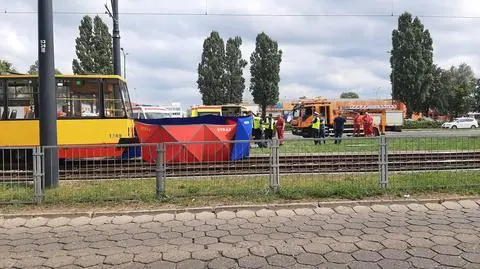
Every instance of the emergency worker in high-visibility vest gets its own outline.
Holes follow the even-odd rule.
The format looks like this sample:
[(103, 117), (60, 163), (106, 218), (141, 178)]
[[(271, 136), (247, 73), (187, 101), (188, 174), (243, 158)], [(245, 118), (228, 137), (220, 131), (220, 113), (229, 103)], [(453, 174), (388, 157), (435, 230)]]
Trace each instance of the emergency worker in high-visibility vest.
[(264, 128), (265, 139), (272, 139), (274, 134), (274, 121), (272, 115), (273, 114), (269, 114), (269, 116), (265, 119)]
[(320, 141), (318, 143), (319, 145), (322, 141), (324, 145), (326, 143), (325, 139), (326, 135), (326, 124), (325, 119), (321, 113), (319, 116), (320, 127), (319, 125), (319, 135)]
[(320, 129), (320, 119), (319, 114), (318, 112), (314, 112), (314, 118), (312, 122), (311, 131), (311, 135), (314, 139), (314, 144), (320, 144), (320, 141), (318, 140)]
[(262, 136), (262, 131), (261, 120), (262, 122), (261, 118), (255, 115), (254, 114), (253, 121), (253, 126), (252, 131), (253, 139), (256, 140), (260, 140)]

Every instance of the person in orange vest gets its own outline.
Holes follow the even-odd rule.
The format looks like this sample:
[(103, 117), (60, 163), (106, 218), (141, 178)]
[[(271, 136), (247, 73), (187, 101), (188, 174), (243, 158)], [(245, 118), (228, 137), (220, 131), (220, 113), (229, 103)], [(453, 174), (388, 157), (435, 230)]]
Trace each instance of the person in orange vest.
[(358, 113), (358, 111), (355, 115), (354, 120), (354, 125), (353, 136), (360, 136), (360, 132), (361, 126), (363, 123), (363, 116)]
[(366, 112), (363, 118), (363, 124), (365, 136), (372, 136), (373, 134), (373, 117), (368, 114), (370, 113)]
[(276, 117), (276, 121), (275, 125), (276, 131), (279, 141), (280, 145), (283, 145), (284, 137), (285, 120), (284, 120), (283, 116), (279, 115)]

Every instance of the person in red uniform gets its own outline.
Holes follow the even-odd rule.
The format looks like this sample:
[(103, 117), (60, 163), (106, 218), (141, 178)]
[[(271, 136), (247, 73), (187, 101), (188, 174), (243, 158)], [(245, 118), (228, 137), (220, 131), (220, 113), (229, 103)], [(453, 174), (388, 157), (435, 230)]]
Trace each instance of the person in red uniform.
[(365, 136), (372, 136), (373, 134), (373, 117), (368, 114), (370, 113), (366, 112), (363, 118), (363, 123)]
[(361, 126), (363, 123), (363, 117), (361, 114), (357, 112), (355, 115), (354, 120), (354, 125), (353, 136), (360, 136), (360, 130)]
[(278, 115), (276, 119), (275, 128), (276, 126), (276, 131), (279, 141), (280, 145), (283, 145), (284, 135), (285, 121), (283, 117), (284, 116)]

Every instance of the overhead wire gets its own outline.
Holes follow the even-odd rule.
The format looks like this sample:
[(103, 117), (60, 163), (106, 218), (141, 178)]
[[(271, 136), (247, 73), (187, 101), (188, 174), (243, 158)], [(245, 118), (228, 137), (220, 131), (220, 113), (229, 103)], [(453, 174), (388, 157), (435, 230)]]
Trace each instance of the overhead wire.
[[(199, 17), (203, 16), (230, 17), (397, 17), (401, 14), (389, 13), (249, 13), (211, 12), (119, 12), (119, 15), (134, 16), (192, 16)], [(460, 19), (480, 19), (480, 16), (453, 15), (441, 14), (421, 14), (415, 16), (426, 18)], [(88, 11), (84, 12), (80, 11), (53, 11), (53, 14), (58, 15), (93, 15), (102, 14), (106, 12), (94, 12)], [(37, 14), (37, 11), (20, 11), (16, 10), (10, 11), (5, 9), (0, 14), (7, 15)]]

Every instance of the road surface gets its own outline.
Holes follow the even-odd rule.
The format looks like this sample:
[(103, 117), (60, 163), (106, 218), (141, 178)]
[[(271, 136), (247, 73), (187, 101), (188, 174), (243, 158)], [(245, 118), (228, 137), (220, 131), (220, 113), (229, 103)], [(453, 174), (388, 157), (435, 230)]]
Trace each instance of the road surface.
[(0, 220), (0, 268), (195, 268), (374, 268), (480, 268), (480, 201), (467, 200), (458, 202), (446, 202), (442, 204), (378, 205), (366, 207), (307, 208), (251, 211), (247, 210), (233, 211), (190, 213), (147, 215), (135, 216), (59, 218), (4, 219)]
[[(459, 129), (455, 130), (447, 129), (435, 128), (437, 129), (415, 129), (409, 130), (405, 129), (400, 132), (387, 132), (385, 136), (429, 136), (427, 137), (434, 136), (470, 136), (475, 135), (480, 136), (480, 128), (476, 129)], [(289, 131), (285, 131), (285, 139), (302, 139), (302, 137), (294, 135)]]
[(459, 129), (455, 130), (449, 129), (436, 128), (434, 129), (414, 129), (410, 130), (406, 129), (401, 132), (387, 132), (387, 136), (437, 136), (441, 135), (446, 136), (444, 135), (453, 136), (467, 136), (476, 135), (480, 136), (480, 129)]

